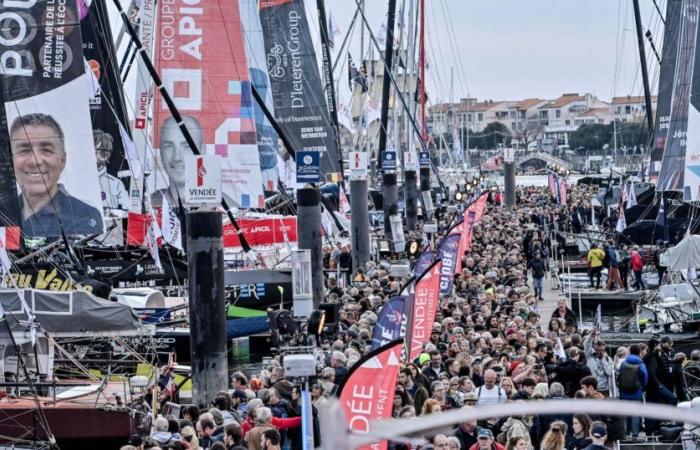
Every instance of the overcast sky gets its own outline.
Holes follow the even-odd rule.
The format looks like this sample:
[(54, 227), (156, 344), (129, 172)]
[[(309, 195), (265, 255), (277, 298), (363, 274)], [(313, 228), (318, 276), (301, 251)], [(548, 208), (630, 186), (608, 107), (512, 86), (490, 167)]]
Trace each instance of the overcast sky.
[[(454, 66), (454, 97), (458, 99), (469, 94), (480, 99), (507, 100), (531, 97), (554, 98), (565, 92), (590, 92), (607, 101), (613, 95), (643, 95), (633, 13), (632, 0), (426, 0), (428, 12), (428, 48), (430, 65), (428, 79), (431, 102), (449, 99), (450, 71)], [(339, 24), (343, 34), (347, 30), (355, 9), (355, 0), (326, 0), (327, 7)], [(663, 26), (651, 1), (642, 1), (642, 25), (654, 34), (657, 46), (661, 50)], [(388, 0), (366, 0), (367, 15), (375, 33), (386, 16)], [(647, 51), (654, 92), (658, 68), (647, 44)], [(351, 50), (355, 60), (359, 60), (359, 29), (353, 35)], [(665, 15), (666, 0), (656, 0)], [(615, 82), (616, 65), (618, 74)]]

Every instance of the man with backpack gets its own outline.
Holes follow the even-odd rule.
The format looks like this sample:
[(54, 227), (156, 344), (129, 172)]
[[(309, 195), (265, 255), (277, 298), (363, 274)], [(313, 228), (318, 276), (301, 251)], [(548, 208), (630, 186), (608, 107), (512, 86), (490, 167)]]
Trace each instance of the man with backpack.
[[(641, 344), (632, 344), (629, 349), (629, 354), (620, 367), (618, 380), (620, 391), (620, 399), (625, 400), (629, 400), (642, 402), (644, 393), (648, 380), (648, 374), (646, 365), (642, 359), (643, 355), (643, 350)], [(633, 417), (628, 417), (628, 427), (634, 440), (639, 440), (639, 436), (641, 419), (638, 415)]]
[(642, 275), (644, 267), (644, 260), (642, 255), (637, 245), (635, 245), (632, 250), (630, 254), (630, 266), (634, 274), (635, 280), (633, 286), (635, 290), (639, 290), (646, 289), (646, 286), (642, 278)]

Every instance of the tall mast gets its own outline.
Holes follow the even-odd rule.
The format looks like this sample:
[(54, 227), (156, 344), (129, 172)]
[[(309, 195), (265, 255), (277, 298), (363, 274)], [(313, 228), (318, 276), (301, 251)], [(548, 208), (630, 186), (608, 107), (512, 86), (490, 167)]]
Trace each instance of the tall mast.
[(651, 95), (649, 81), (647, 64), (644, 43), (643, 32), (640, 13), (639, 0), (633, 0), (637, 40), (639, 52), (645, 98), (646, 111), (646, 115), (649, 131), (653, 131), (654, 125), (652, 106)]
[(320, 28), (322, 57), (325, 86), (325, 93), (327, 105), (329, 109), (331, 120), (331, 126), (338, 149), (339, 164), (341, 176), (340, 179), (341, 186), (343, 183), (343, 161), (338, 122), (338, 116), (333, 73), (329, 42), (329, 39), (324, 0), (317, 0), (318, 15)]
[[(387, 28), (384, 59), (385, 59), (383, 83), (381, 113), (380, 122), (378, 156), (377, 160), (381, 167), (387, 144), (388, 111), (391, 92), (391, 69), (393, 65), (393, 51), (394, 29), (396, 6), (396, 0), (389, 0), (387, 23)], [(391, 228), (389, 218), (392, 213), (396, 203), (397, 191), (396, 173), (390, 173), (383, 170), (382, 171), (384, 223), (385, 237), (391, 237)]]
[(421, 137), (424, 142), (426, 142), (427, 134), (426, 111), (425, 80), (425, 0), (420, 0), (420, 32), (419, 55), (419, 66), (420, 94), (421, 116)]

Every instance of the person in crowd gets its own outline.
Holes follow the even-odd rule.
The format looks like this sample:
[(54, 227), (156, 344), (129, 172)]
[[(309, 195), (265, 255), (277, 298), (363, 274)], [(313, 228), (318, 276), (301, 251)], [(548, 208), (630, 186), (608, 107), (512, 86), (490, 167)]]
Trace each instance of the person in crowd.
[(605, 423), (601, 421), (594, 421), (591, 426), (591, 437), (592, 443), (584, 450), (605, 450), (609, 449), (605, 446), (607, 439), (607, 433), (608, 435), (607, 427)]
[(574, 414), (572, 421), (572, 432), (567, 442), (566, 446), (567, 450), (582, 450), (589, 446), (592, 442), (590, 438), (590, 434), (592, 422), (591, 418), (586, 414)]
[(568, 433), (568, 427), (566, 423), (562, 421), (556, 421), (551, 424), (549, 429), (543, 438), (540, 448), (542, 450), (565, 450), (567, 431)]
[(638, 245), (634, 245), (630, 254), (630, 267), (634, 275), (633, 289), (638, 290), (646, 289), (645, 283), (642, 277), (643, 272), (645, 263)]
[[(605, 256), (605, 252), (601, 249), (600, 249), (596, 243), (592, 243), (587, 258), (589, 270), (590, 286), (592, 288), (600, 289), (601, 285), (601, 277)], [(594, 279), (596, 280), (595, 285), (594, 284)]]

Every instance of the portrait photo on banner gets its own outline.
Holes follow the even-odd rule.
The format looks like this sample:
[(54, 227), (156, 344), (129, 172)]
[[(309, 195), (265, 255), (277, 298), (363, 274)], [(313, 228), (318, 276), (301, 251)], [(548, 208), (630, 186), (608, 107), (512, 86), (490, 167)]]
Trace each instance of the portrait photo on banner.
[(83, 75), (55, 89), (5, 104), (12, 162), (17, 189), (22, 232), (25, 237), (57, 237), (64, 233), (68, 236), (90, 235), (104, 231), (103, 212), (94, 141), (87, 101), (87, 78)]

